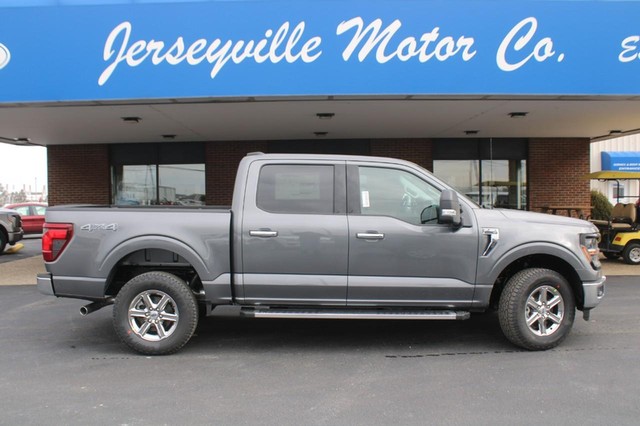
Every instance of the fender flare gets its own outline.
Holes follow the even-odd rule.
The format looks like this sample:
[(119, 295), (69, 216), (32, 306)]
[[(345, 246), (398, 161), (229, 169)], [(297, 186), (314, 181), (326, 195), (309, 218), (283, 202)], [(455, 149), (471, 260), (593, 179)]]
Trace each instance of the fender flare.
[(117, 264), (127, 256), (137, 251), (148, 249), (160, 249), (175, 253), (184, 258), (196, 271), (202, 281), (210, 280), (215, 278), (203, 260), (193, 248), (176, 239), (159, 235), (145, 235), (121, 242), (120, 244), (110, 251), (98, 269), (104, 276), (109, 277)]
[(574, 269), (579, 277), (584, 280), (588, 280), (590, 278), (585, 276), (585, 266), (577, 254), (563, 246), (547, 242), (531, 242), (513, 248), (502, 255), (495, 263), (487, 275), (487, 283), (493, 285), (504, 270), (511, 264), (521, 258), (534, 255), (545, 255), (555, 257), (566, 263)]

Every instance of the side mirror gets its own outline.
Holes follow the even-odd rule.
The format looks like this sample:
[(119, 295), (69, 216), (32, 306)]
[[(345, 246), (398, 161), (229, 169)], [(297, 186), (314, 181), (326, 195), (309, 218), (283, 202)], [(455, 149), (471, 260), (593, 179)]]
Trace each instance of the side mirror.
[(455, 227), (459, 227), (462, 223), (460, 206), (457, 194), (454, 190), (445, 190), (441, 193), (440, 204), (440, 214), (438, 219), (438, 223), (443, 224), (450, 224)]

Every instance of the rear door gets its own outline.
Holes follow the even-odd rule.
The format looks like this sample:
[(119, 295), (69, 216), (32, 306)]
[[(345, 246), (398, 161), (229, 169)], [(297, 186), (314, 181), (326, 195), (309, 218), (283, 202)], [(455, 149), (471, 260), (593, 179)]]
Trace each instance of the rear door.
[(478, 249), (478, 237), (476, 224), (472, 222), (471, 215), (465, 215), (467, 219), (463, 227), (456, 229), (449, 225), (438, 224), (437, 220), (421, 224), (421, 212), (427, 207), (439, 205), (441, 191), (436, 182), (430, 182), (428, 176), (405, 166), (355, 162), (348, 165), (348, 196), (349, 228), (350, 232), (348, 305), (408, 306), (461, 307), (472, 304)]
[(245, 303), (274, 305), (281, 304), (322, 305), (344, 306), (346, 302), (348, 255), (348, 239), (346, 209), (346, 182), (345, 161), (331, 161), (263, 162), (257, 161), (252, 163), (246, 187), (242, 227), (242, 278)]

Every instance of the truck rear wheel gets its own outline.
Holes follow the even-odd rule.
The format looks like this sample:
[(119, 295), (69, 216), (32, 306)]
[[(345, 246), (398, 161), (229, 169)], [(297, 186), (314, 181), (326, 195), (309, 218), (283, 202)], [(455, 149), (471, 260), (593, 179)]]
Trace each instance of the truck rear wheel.
[(507, 283), (500, 298), (499, 307), (499, 321), (503, 332), (509, 341), (520, 347), (530, 350), (545, 350), (555, 347), (565, 339), (572, 327), (575, 315), (575, 300), (571, 287), (563, 276), (554, 271), (541, 268), (533, 268), (523, 270), (515, 274)]
[(152, 355), (162, 355), (176, 352), (184, 346), (194, 333), (198, 320), (198, 307), (194, 294), (184, 281), (174, 275), (164, 272), (156, 271), (139, 275), (128, 281), (118, 294), (115, 300), (113, 312), (113, 322), (115, 330), (121, 340), (132, 349), (143, 354)]

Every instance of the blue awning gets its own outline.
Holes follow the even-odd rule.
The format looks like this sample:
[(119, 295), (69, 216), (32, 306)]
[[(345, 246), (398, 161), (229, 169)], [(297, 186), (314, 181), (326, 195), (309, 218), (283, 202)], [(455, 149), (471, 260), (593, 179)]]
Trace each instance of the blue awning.
[(601, 152), (601, 170), (622, 171), (640, 171), (640, 152)]

